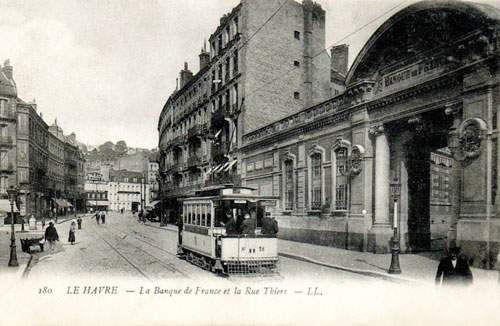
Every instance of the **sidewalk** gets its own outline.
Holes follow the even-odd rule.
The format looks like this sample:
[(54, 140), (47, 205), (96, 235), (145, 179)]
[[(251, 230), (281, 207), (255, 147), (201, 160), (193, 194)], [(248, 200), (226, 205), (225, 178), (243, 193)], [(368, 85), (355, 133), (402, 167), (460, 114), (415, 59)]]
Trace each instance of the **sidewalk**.
[[(37, 230), (29, 230), (29, 224), (25, 223), (24, 227), (25, 231), (21, 231), (22, 227), (21, 224), (15, 224), (16, 252), (17, 258), (19, 265), (18, 267), (9, 267), (8, 264), (10, 257), (10, 244), (11, 224), (0, 226), (0, 274), (12, 276), (17, 279), (21, 278), (31, 258), (31, 255), (22, 251), (20, 239), (26, 236), (27, 233), (32, 232), (43, 235), (44, 231), (42, 228), (41, 221), (37, 221)], [(58, 218), (57, 224), (61, 224), (73, 219), (74, 215), (63, 216)], [(85, 217), (88, 214), (78, 214), (77, 216)], [(45, 227), (47, 227), (50, 220), (47, 218)]]
[[(8, 264), (10, 257), (10, 247), (11, 225), (5, 225), (0, 228), (0, 273), (3, 276), (7, 275), (9, 276), (13, 276), (17, 279), (21, 279), (22, 276), (31, 258), (31, 255), (26, 253), (22, 252), (21, 248), (20, 237), (22, 237), (23, 232), (21, 232), (21, 225), (15, 225), (16, 248), (16, 252), (17, 258), (19, 265), (18, 267), (9, 267)], [(25, 230), (28, 231), (27, 223), (25, 225)]]
[[(425, 285), (430, 286), (434, 285), (436, 273), (440, 258), (443, 257), (441, 252), (427, 252), (415, 254), (400, 254), (399, 257), (402, 273), (396, 275), (387, 273), (391, 262), (391, 254), (376, 254), (368, 252), (361, 252), (292, 241), (279, 239), (278, 244), (279, 255), (285, 257), (296, 259), (332, 268), (401, 283), (407, 283)], [(498, 280), (498, 272), (485, 270), (476, 268), (471, 268), (474, 278), (474, 283), (480, 285), (497, 284)], [(175, 232), (178, 231), (177, 227), (171, 224), (159, 227), (159, 223), (146, 222), (146, 225)]]

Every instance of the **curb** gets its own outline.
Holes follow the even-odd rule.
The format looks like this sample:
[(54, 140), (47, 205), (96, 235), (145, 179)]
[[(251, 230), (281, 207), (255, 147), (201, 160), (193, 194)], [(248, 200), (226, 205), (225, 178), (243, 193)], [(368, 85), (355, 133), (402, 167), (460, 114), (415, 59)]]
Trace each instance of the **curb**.
[[(350, 268), (344, 266), (331, 264), (315, 260), (311, 258), (305, 256), (283, 252), (279, 252), (278, 255), (284, 257), (301, 261), (321, 266), (357, 274), (380, 279), (397, 283), (402, 284), (427, 285), (427, 284), (417, 280), (383, 273), (367, 270), (360, 269)], [(145, 223), (144, 225), (173, 232), (177, 232), (178, 231), (167, 228), (149, 224)]]
[(31, 254), (30, 253), (30, 258), (23, 271), (20, 277), (22, 279), (27, 279), (32, 266), (32, 262), (34, 258), (35, 257)]
[(373, 271), (351, 268), (343, 266), (326, 263), (315, 260), (304, 256), (282, 252), (279, 252), (278, 256), (281, 256), (322, 266), (343, 271), (362, 275), (372, 277), (389, 281), (402, 284), (423, 285), (429, 285), (417, 280), (408, 278), (391, 275)]
[(174, 230), (167, 227), (162, 227), (146, 223), (144, 224), (143, 225), (155, 228), (169, 231), (174, 232), (178, 232), (178, 230)]

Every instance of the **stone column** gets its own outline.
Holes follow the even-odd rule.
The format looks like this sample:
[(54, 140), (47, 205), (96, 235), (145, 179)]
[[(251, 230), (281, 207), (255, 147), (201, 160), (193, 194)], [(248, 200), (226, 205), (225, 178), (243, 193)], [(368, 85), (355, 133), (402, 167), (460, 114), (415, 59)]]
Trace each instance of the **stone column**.
[(389, 189), (390, 181), (390, 155), (388, 138), (383, 125), (377, 125), (370, 128), (370, 135), (374, 137), (375, 145), (375, 161), (374, 192), (375, 202), (374, 219), (372, 227), (368, 233), (367, 248), (368, 251), (379, 253), (388, 253), (390, 250), (390, 246), (393, 233), (389, 220), (389, 213), (390, 193)]
[(453, 124), (448, 137), (450, 138), (448, 142), (450, 150), (452, 151), (453, 161), (450, 176), (450, 198), (452, 209), (452, 214), (449, 227), (447, 234), (447, 249), (456, 245), (457, 233), (457, 224), (460, 217), (461, 186), (462, 167), (459, 159), (460, 155), (458, 147), (459, 129), (462, 121), (459, 108), (451, 107), (445, 110), (445, 114), (453, 115)]
[(375, 214), (374, 227), (390, 227), (389, 218), (389, 205), (390, 195), (389, 191), (390, 175), (390, 153), (388, 139), (382, 124), (371, 128), (369, 133), (375, 137)]

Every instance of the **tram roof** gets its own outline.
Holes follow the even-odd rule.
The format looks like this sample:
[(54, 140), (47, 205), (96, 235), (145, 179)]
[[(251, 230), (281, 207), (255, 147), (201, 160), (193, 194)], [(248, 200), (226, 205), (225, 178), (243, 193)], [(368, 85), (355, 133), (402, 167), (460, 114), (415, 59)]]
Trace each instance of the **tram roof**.
[(223, 185), (219, 185), (206, 187), (196, 191), (194, 196), (185, 198), (179, 198), (179, 201), (206, 199), (211, 198), (209, 199), (241, 200), (243, 199), (251, 201), (264, 200), (278, 200), (280, 197), (272, 196), (267, 196), (252, 194), (252, 191), (256, 190), (255, 188), (240, 186), (236, 186), (229, 184), (225, 184)]

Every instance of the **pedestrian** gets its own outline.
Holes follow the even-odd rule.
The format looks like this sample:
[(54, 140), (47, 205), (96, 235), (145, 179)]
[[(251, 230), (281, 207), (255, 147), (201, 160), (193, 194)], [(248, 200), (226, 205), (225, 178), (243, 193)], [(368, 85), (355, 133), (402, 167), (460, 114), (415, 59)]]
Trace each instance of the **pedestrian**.
[(106, 215), (104, 211), (101, 211), (101, 216), (100, 214), (102, 224), (105, 224), (105, 219)]
[(78, 227), (79, 231), (80, 230), (82, 225), (82, 221), (81, 217), (78, 217), (77, 221)]
[(124, 212), (123, 206), (120, 210), (120, 211), (123, 216), (123, 210)]
[(43, 217), (42, 220), (41, 224), (42, 222), (42, 229), (45, 229), (45, 217)]
[(272, 217), (265, 215), (262, 220), (261, 234), (265, 235), (269, 235), (276, 236), (279, 230), (277, 221)]
[(49, 223), (49, 225), (45, 231), (45, 241), (48, 241), (50, 246), (50, 250), (52, 253), (55, 249), (55, 242), (60, 240), (56, 229), (54, 226), (54, 224), (51, 220)]
[(251, 213), (245, 213), (244, 215), (244, 219), (242, 223), (241, 233), (245, 235), (255, 235), (255, 219), (249, 214)]
[(180, 245), (182, 244), (182, 240), (183, 222), (183, 218), (182, 214), (179, 214), (177, 218), (176, 223), (175, 223), (178, 228), (178, 244)]
[(459, 256), (460, 252), (460, 247), (453, 247), (449, 249), (449, 255), (441, 260), (439, 264), (436, 276), (435, 283), (436, 285), (449, 286), (464, 286), (471, 285), (473, 281), (473, 277), (467, 261), (463, 257)]
[(70, 242), (72, 246), (73, 245), (75, 241), (76, 222), (76, 221), (74, 218), (71, 222), (69, 232), (68, 242)]
[(96, 219), (97, 224), (101, 223), (100, 222), (100, 212), (96, 211), (95, 215), (93, 217), (97, 218)]

